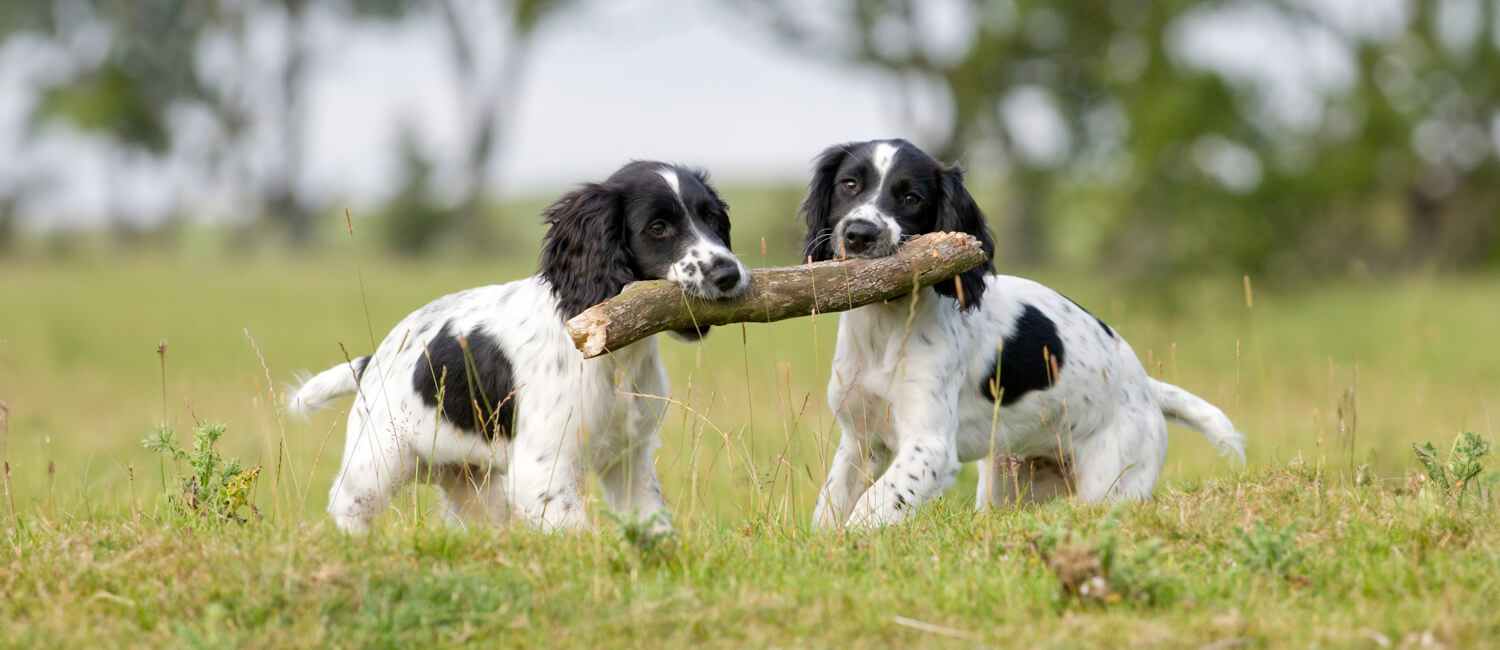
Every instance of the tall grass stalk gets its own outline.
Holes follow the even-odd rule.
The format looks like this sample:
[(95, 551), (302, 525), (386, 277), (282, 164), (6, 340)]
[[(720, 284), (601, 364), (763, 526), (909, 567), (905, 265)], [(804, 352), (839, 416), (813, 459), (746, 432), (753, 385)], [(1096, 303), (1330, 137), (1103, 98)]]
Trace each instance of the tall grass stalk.
[(298, 482), (294, 465), (288, 451), (286, 433), (279, 402), (275, 389), (275, 383), (259, 345), (246, 327), (243, 332), (258, 360), (266, 381), (267, 407), (273, 414), (278, 437), (275, 457), (276, 462), (273, 480), (273, 517), (279, 515), (282, 496), (283, 473), (282, 468), (284, 461), (288, 471), (284, 474), (292, 483), (293, 497), (302, 494), (303, 490)]
[(9, 422), (10, 410), (7, 403), (0, 401), (0, 453), (3, 453), (3, 478), (5, 495), (11, 521), (19, 524), (19, 518), (16, 510), (14, 498), (14, 491), (11, 485), (10, 438), (10, 426)]

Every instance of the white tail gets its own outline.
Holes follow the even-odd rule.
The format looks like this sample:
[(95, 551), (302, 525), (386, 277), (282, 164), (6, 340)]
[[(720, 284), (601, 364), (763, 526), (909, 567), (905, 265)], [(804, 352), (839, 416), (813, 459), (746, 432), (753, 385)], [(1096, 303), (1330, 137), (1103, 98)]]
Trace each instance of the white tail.
[(1243, 466), (1245, 460), (1244, 449), (1245, 439), (1221, 410), (1206, 401), (1179, 387), (1152, 379), (1152, 383), (1158, 395), (1158, 401), (1163, 414), (1168, 420), (1197, 431), (1217, 447), (1222, 455), (1236, 457)]
[(286, 412), (299, 416), (304, 416), (327, 407), (330, 402), (338, 398), (352, 394), (357, 391), (359, 380), (370, 358), (366, 356), (333, 367), (304, 380), (295, 390), (291, 391), (286, 404)]

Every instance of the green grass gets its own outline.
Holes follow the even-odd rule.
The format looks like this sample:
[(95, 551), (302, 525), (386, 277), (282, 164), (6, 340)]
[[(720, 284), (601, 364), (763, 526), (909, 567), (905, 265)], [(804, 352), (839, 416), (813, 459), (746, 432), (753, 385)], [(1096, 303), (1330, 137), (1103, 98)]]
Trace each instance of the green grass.
[[(1163, 487), (1155, 501), (1108, 509), (1065, 505), (976, 517), (958, 503), (940, 501), (900, 529), (863, 536), (811, 535), (800, 522), (690, 523), (670, 551), (643, 555), (607, 530), (596, 535), (544, 537), (531, 531), (460, 531), (396, 522), (365, 538), (345, 539), (323, 525), (265, 524), (203, 532), (142, 515), (90, 520), (30, 516), (7, 536), (8, 558), (0, 567), (4, 643), (18, 647), (123, 645), (412, 647), (464, 643), (480, 646), (654, 647), (717, 644), (880, 647), (981, 642), (1003, 646), (1195, 647), (1214, 642), (1254, 646), (1373, 646), (1377, 639), (1407, 643), (1424, 635), (1462, 647), (1494, 645), (1500, 626), (1492, 605), (1500, 594), (1495, 509), (1458, 510), (1430, 497), (1330, 484), (1306, 465)], [(1109, 588), (1127, 596), (1094, 602), (1065, 598), (1054, 571), (1034, 549), (1038, 534), (1068, 531), (1088, 550), (1109, 535), (1118, 556), (1152, 548), (1151, 560), (1109, 580)], [(1292, 531), (1296, 560), (1284, 566), (1260, 563), (1235, 532), (1255, 526)]]
[[(621, 541), (613, 522), (596, 515), (597, 534), (544, 538), (524, 530), (449, 531), (434, 522), (430, 492), (416, 489), (365, 539), (336, 534), (321, 509), (343, 444), (342, 413), (322, 413), (306, 422), (283, 419), (271, 403), (296, 369), (319, 370), (369, 349), (404, 314), (442, 293), (528, 274), (534, 259), (413, 263), (346, 251), (322, 258), (88, 257), (0, 261), (0, 399), (10, 406), (3, 451), (9, 466), (0, 570), (0, 645), (154, 645), (642, 645), (695, 643), (866, 646), (986, 643), (996, 645), (1373, 645), (1417, 635), (1464, 646), (1496, 644), (1500, 522), (1492, 496), (1457, 502), (1409, 489), (1413, 442), (1434, 441), (1441, 451), (1464, 429), (1496, 441), (1493, 412), (1500, 411), (1500, 358), (1491, 342), (1500, 311), (1500, 276), (1331, 281), (1290, 291), (1256, 287), (1252, 310), (1239, 277), (1203, 277), (1152, 290), (1082, 273), (1030, 272), (1092, 309), (1123, 333), (1154, 372), (1221, 405), (1249, 438), (1249, 470), (1241, 476), (1192, 433), (1176, 429), (1156, 500), (1111, 510), (1068, 504), (974, 516), (972, 470), (938, 503), (898, 530), (852, 537), (811, 534), (806, 521), (837, 435), (823, 397), (837, 318), (718, 328), (701, 347), (661, 342), (673, 391), (657, 465), (680, 535), (668, 550), (643, 552)], [(178, 471), (140, 444), (163, 420), (185, 437), (196, 421), (226, 423), (222, 452), (263, 468), (253, 499), (266, 519), (212, 530), (191, 526), (167, 506), (166, 488)], [(1117, 558), (1108, 578), (1119, 599), (1085, 603), (1063, 597), (1054, 562), (1077, 550)], [(736, 231), (737, 248), (752, 266), (788, 260), (762, 256), (757, 241), (767, 233)], [(1373, 483), (1353, 485), (1359, 464), (1368, 464)], [(165, 391), (156, 344), (165, 338)]]

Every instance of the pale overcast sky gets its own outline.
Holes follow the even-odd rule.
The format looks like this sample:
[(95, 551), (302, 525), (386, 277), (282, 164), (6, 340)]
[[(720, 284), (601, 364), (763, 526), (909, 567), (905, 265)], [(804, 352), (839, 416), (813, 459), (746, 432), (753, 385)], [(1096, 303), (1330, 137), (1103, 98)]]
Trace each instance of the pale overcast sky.
[[(721, 179), (796, 180), (806, 175), (811, 159), (827, 142), (901, 134), (889, 81), (874, 74), (793, 54), (709, 3), (635, 0), (562, 16), (549, 24), (529, 62), (510, 141), (502, 157), (500, 185), (514, 192), (545, 191), (604, 176), (631, 158), (663, 159), (705, 166)], [(455, 114), (452, 82), (434, 76), (445, 51), (429, 46), (434, 33), (420, 25), (400, 29), (362, 29), (320, 75), (309, 142), (313, 153), (311, 175), (317, 185), (345, 188), (359, 196), (387, 188), (391, 165), (371, 165), (370, 161), (390, 158), (395, 131), (388, 126), (405, 116), (439, 149), (456, 148), (458, 133), (444, 118)]]

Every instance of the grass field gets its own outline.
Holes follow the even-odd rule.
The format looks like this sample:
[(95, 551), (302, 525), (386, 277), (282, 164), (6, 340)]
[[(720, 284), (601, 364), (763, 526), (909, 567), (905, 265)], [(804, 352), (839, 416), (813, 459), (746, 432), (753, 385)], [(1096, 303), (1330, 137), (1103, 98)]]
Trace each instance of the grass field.
[[(446, 530), (431, 515), (431, 492), (414, 489), (368, 538), (346, 539), (335, 532), (321, 511), (343, 442), (341, 412), (297, 422), (280, 416), (273, 404), (295, 371), (321, 369), (370, 349), (401, 316), (441, 293), (529, 274), (534, 259), (413, 263), (345, 250), (326, 257), (77, 257), (65, 263), (31, 259), (0, 261), (0, 399), (7, 404), (4, 550), (0, 552), (0, 644), (24, 647), (102, 645), (408, 646), (414, 644), (637, 646), (698, 643), (807, 646), (964, 645), (1367, 646), (1500, 644), (1500, 541), (1495, 498), (1471, 492), (1462, 503), (1416, 481), (1411, 442), (1432, 441), (1442, 450), (1465, 429), (1492, 440), (1500, 406), (1500, 356), (1492, 341), (1500, 310), (1500, 276), (1338, 280), (1294, 289), (1254, 288), (1252, 302), (1240, 276), (1202, 277), (1150, 289), (1093, 274), (1031, 272), (1095, 311), (1130, 340), (1154, 373), (1220, 404), (1249, 438), (1249, 469), (1233, 469), (1191, 432), (1177, 430), (1155, 501), (1106, 509), (1062, 503), (1041, 509), (973, 515), (973, 469), (939, 502), (899, 529), (863, 536), (812, 534), (806, 522), (837, 434), (822, 396), (837, 324), (833, 317), (717, 329), (701, 347), (662, 341), (673, 395), (657, 465), (680, 535), (663, 547), (629, 544), (609, 518), (595, 516), (598, 534), (547, 538), (522, 530)], [(197, 421), (226, 423), (222, 452), (263, 468), (252, 498), (265, 518), (244, 526), (197, 527), (169, 509), (164, 495), (182, 470), (141, 447), (141, 440), (164, 421), (185, 440)], [(1099, 600), (1064, 596), (1060, 581), (1100, 572), (1112, 595)], [(758, 251), (760, 233), (736, 230), (737, 248), (751, 265), (786, 262)]]

